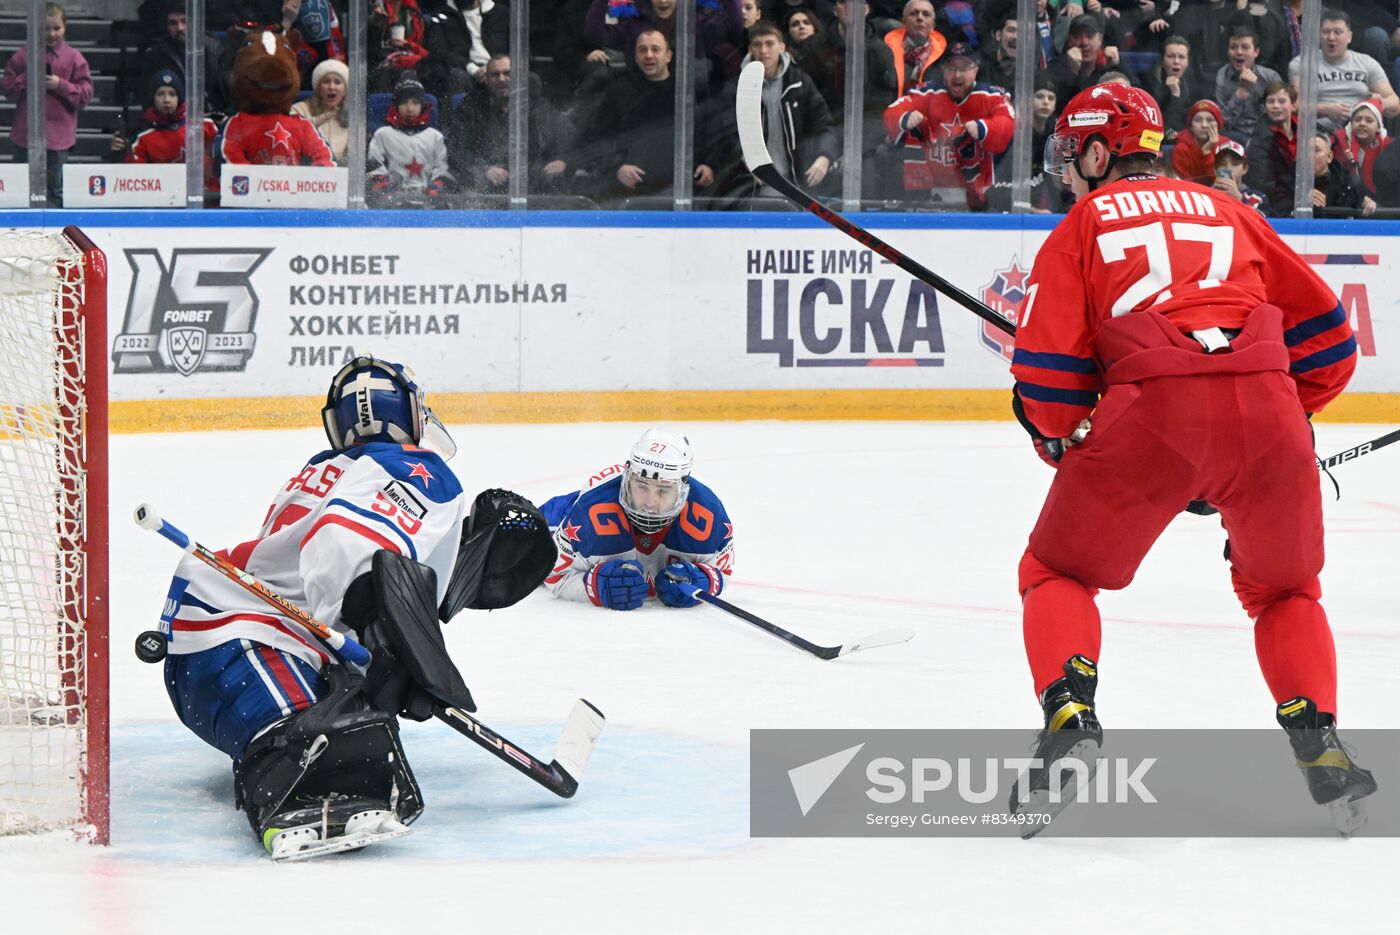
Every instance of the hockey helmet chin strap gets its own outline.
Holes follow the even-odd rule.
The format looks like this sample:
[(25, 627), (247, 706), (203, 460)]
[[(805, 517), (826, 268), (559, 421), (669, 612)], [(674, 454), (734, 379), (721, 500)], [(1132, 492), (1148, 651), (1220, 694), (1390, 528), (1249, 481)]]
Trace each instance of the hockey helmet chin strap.
[[(1096, 190), (1113, 170), (1118, 160), (1118, 155), (1108, 151), (1108, 145), (1101, 135), (1096, 134), (1088, 138), (1084, 147), (1077, 153), (1073, 163), (1074, 170), (1089, 186), (1090, 193)], [(1092, 178), (1083, 172), (1081, 165), (1081, 159), (1088, 147), (1094, 140), (1098, 140), (1108, 152), (1108, 161), (1102, 173)]]

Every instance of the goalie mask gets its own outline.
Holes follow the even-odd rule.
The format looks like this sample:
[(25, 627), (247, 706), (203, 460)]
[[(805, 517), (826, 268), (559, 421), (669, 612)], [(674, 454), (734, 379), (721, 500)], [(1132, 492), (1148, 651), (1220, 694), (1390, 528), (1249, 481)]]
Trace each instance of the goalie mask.
[(412, 373), (406, 366), (361, 355), (346, 363), (332, 380), (322, 412), (324, 426), (332, 449), (341, 452), (356, 444), (378, 442), (420, 446), (432, 450), (448, 461), (456, 452), (455, 443), (425, 402), (422, 388), (415, 381)]
[(688, 439), (680, 435), (653, 429), (648, 431), (634, 444), (627, 460), (621, 490), (621, 503), (633, 528), (641, 533), (657, 533), (681, 512), (688, 497), (690, 476), (693, 457)]

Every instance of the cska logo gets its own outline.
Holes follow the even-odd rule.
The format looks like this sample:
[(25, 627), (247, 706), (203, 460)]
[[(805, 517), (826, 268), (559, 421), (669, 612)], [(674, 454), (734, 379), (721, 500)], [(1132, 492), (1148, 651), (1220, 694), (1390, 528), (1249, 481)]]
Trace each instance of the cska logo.
[[(980, 297), (988, 306), (1015, 325), (1020, 308), (1025, 298), (1025, 287), (1030, 270), (1021, 268), (1017, 257), (1013, 256), (1010, 267), (995, 272), (992, 281), (981, 289)], [(1011, 361), (1014, 348), (1014, 337), (985, 321), (980, 324), (979, 339), (983, 347), (1007, 361)]]

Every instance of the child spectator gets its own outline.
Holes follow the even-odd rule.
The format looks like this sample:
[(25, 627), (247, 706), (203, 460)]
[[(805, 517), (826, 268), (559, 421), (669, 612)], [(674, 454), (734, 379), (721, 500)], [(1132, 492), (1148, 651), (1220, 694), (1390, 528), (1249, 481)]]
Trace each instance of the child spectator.
[(1188, 111), (1188, 126), (1186, 132), (1179, 134), (1172, 155), (1171, 163), (1179, 178), (1210, 186), (1214, 180), (1214, 158), (1220, 137), (1220, 130), (1223, 120), (1220, 109), (1213, 101), (1203, 99), (1194, 103)]
[[(46, 6), (45, 49), (46, 126), (44, 143), (47, 153), (47, 196), (49, 204), (56, 205), (61, 201), (62, 167), (75, 143), (78, 114), (92, 99), (94, 90), (89, 65), (81, 53), (65, 42), (66, 12), (60, 4), (49, 2)], [(28, 50), (20, 47), (10, 58), (0, 79), (0, 90), (17, 105), (11, 125), (10, 138), (16, 162), (28, 162)]]
[(1331, 141), (1325, 133), (1319, 132), (1313, 139), (1314, 187), (1312, 193), (1312, 204), (1314, 208), (1347, 208), (1360, 211), (1363, 215), (1371, 215), (1376, 207), (1374, 200), (1364, 194), (1358, 178), (1348, 173), (1334, 160)]
[(1244, 146), (1238, 142), (1227, 137), (1221, 138), (1214, 157), (1215, 177), (1212, 187), (1224, 193), (1263, 214), (1266, 201), (1264, 194), (1246, 185), (1243, 181), (1247, 171), (1248, 161)]
[(1374, 97), (1360, 101), (1352, 108), (1350, 121), (1346, 127), (1335, 132), (1332, 136), (1332, 146), (1335, 159), (1345, 172), (1358, 176), (1366, 192), (1374, 199), (1377, 193), (1377, 185), (1373, 175), (1377, 157), (1394, 142), (1388, 135), (1382, 120), (1380, 99)]
[[(185, 162), (186, 120), (184, 84), (179, 75), (169, 68), (158, 71), (151, 79), (146, 108), (139, 123), (125, 134), (119, 133), (113, 135), (111, 151), (105, 158), (111, 162), (159, 164), (181, 163)], [(206, 118), (204, 124), (206, 190), (218, 191), (212, 168), (212, 146), (218, 130), (213, 121)]]
[(394, 90), (394, 102), (387, 115), (388, 124), (375, 131), (368, 148), (369, 178), (373, 192), (380, 196), (390, 196), (400, 192), (424, 194), (431, 198), (438, 198), (455, 184), (449, 169), (445, 140), (441, 132), (429, 125), (430, 116), (425, 100), (425, 89), (413, 74), (406, 74)]
[(293, 105), (290, 112), (307, 118), (330, 147), (335, 163), (342, 166), (346, 164), (346, 151), (348, 140), (348, 117), (345, 106), (349, 75), (348, 67), (344, 63), (334, 59), (327, 59), (316, 66), (312, 74), (313, 96)]
[(1250, 185), (1267, 193), (1268, 199), (1267, 213), (1277, 218), (1292, 215), (1294, 203), (1295, 170), (1297, 155), (1297, 115), (1296, 111), (1297, 91), (1290, 85), (1278, 80), (1267, 88), (1264, 100), (1264, 118), (1257, 129), (1252, 145), (1255, 154), (1246, 177)]

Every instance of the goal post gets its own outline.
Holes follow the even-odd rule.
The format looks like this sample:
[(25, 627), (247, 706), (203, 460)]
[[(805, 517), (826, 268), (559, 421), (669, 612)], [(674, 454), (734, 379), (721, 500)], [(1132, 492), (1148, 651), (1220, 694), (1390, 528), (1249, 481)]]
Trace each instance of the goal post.
[(56, 234), (0, 230), (0, 346), (7, 348), (8, 364), (0, 370), (0, 560), (0, 836), (71, 828), (98, 844), (109, 840), (108, 514), (106, 310), (107, 271), (105, 255), (75, 226)]

